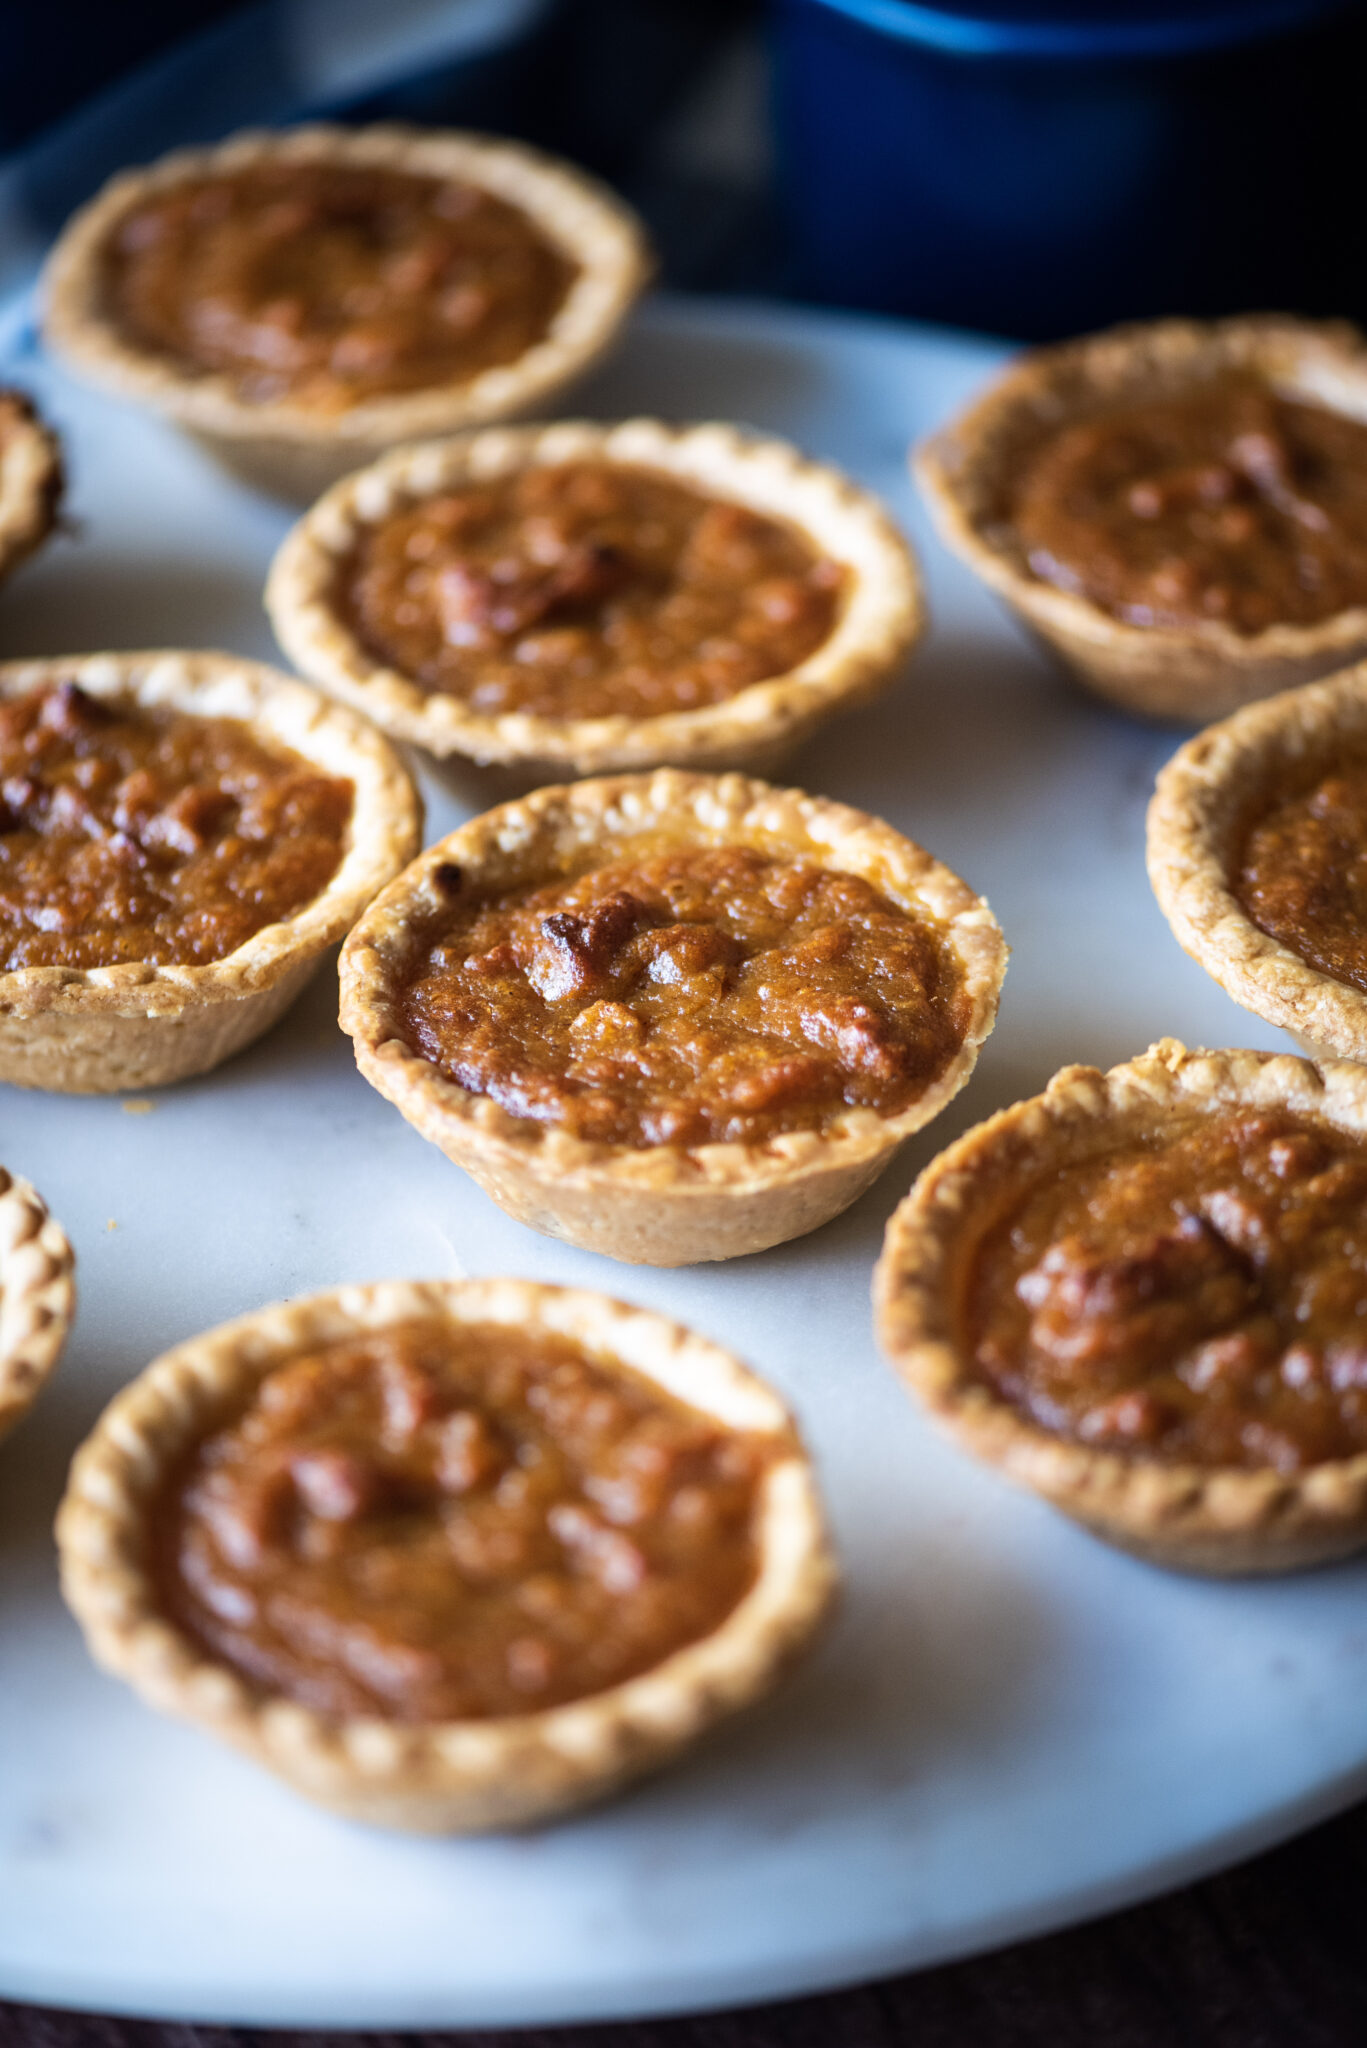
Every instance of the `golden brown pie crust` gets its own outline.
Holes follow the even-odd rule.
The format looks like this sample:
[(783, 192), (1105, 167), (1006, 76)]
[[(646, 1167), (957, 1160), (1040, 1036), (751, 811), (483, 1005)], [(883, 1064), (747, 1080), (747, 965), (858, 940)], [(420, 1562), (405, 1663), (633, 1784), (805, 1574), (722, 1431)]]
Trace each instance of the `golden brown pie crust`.
[[(271, 490), (304, 499), (402, 441), (543, 410), (606, 351), (648, 278), (651, 264), (642, 229), (630, 209), (587, 174), (518, 143), (453, 131), (424, 131), (389, 124), (350, 129), (317, 125), (279, 132), (245, 132), (209, 149), (180, 150), (143, 169), (122, 172), (71, 219), (51, 254), (45, 275), (44, 336), (76, 370), (115, 394), (152, 407), (205, 442), (221, 459)], [(120, 218), (150, 195), (187, 181), (261, 165), (321, 161), (447, 178), (476, 185), (525, 212), (540, 231), (578, 266), (579, 273), (542, 342), (511, 363), (495, 366), (459, 383), (365, 400), (338, 415), (321, 416), (286, 400), (257, 404), (240, 399), (226, 375), (188, 373), (129, 338), (105, 310), (101, 280), (102, 250)]]
[(1367, 419), (1367, 346), (1348, 324), (1307, 322), (1280, 315), (1254, 315), (1204, 323), (1178, 320), (1132, 325), (1028, 354), (1004, 372), (972, 406), (916, 450), (913, 466), (942, 539), (1061, 657), (1081, 682), (1103, 698), (1141, 715), (1193, 724), (1222, 716), (1249, 702), (1316, 677), (1367, 652), (1367, 607), (1355, 607), (1312, 625), (1279, 624), (1248, 636), (1215, 621), (1192, 628), (1142, 627), (1119, 620), (1100, 606), (1035, 577), (1000, 514), (1001, 487), (1023, 457), (1062, 425), (1116, 403), (1161, 396), (1223, 371), (1252, 371), (1288, 397)]
[(1327, 1462), (1290, 1475), (1270, 1470), (1196, 1466), (1104, 1451), (1057, 1437), (1020, 1415), (970, 1371), (959, 1333), (961, 1289), (977, 1244), (1021, 1188), (1073, 1160), (1091, 1159), (1163, 1115), (1227, 1108), (1290, 1108), (1357, 1135), (1367, 1135), (1367, 1069), (1341, 1061), (1317, 1067), (1299, 1057), (1243, 1051), (1190, 1051), (1166, 1039), (1108, 1074), (1080, 1066), (1061, 1069), (1044, 1094), (1014, 1105), (974, 1128), (932, 1162), (890, 1221), (873, 1286), (880, 1342), (908, 1389), (963, 1447), (1112, 1543), (1166, 1567), (1222, 1575), (1261, 1574), (1310, 1566), (1349, 1554), (1367, 1544), (1367, 1455)]
[(60, 446), (55, 434), (45, 426), (28, 397), (14, 390), (4, 389), (0, 391), (0, 580), (6, 576), (40, 546), (55, 526), (65, 481)]
[(31, 967), (0, 973), (0, 1081), (69, 1093), (104, 1093), (159, 1085), (207, 1071), (260, 1036), (299, 994), (323, 956), (413, 853), (420, 840), (421, 810), (411, 780), (390, 745), (361, 718), (262, 664), (223, 654), (172, 650), (8, 663), (0, 667), (0, 694), (18, 695), (47, 683), (70, 680), (95, 699), (242, 719), (261, 736), (354, 783), (353, 817), (341, 865), (324, 891), (293, 917), (265, 927), (223, 959), (203, 965), (122, 964), (99, 968)]
[[(812, 1469), (779, 1397), (725, 1351), (677, 1324), (595, 1294), (512, 1280), (357, 1285), (268, 1308), (183, 1343), (154, 1362), (116, 1399), (76, 1457), (58, 1522), (63, 1591), (99, 1664), (128, 1680), (149, 1704), (208, 1728), (324, 1805), (372, 1824), (433, 1833), (466, 1832), (538, 1824), (605, 1795), (673, 1757), (713, 1723), (766, 1693), (809, 1639), (830, 1602), (836, 1576)], [(423, 1725), (375, 1718), (330, 1718), (258, 1688), (202, 1651), (164, 1618), (147, 1563), (148, 1510), (176, 1459), (215, 1426), (264, 1373), (303, 1350), (411, 1319), (532, 1326), (579, 1342), (606, 1368), (623, 1363), (706, 1413), (774, 1443), (761, 1498), (757, 1580), (716, 1629), (633, 1679), (566, 1705), (514, 1716)]]
[[(850, 807), (733, 775), (710, 777), (663, 768), (650, 775), (608, 778), (542, 790), (482, 815), (424, 852), (361, 919), (343, 950), (341, 1023), (353, 1038), (360, 1071), (428, 1138), (473, 1176), (504, 1209), (532, 1227), (626, 1261), (671, 1266), (744, 1255), (814, 1230), (852, 1203), (887, 1165), (903, 1139), (929, 1122), (965, 1084), (995, 1019), (1007, 948), (987, 903), (933, 857), (884, 823)], [(490, 1099), (465, 1091), (410, 1048), (398, 1032), (404, 970), (423, 941), (422, 920), (451, 899), (443, 878), (454, 867), (472, 896), (533, 883), (581, 847), (610, 858), (617, 845), (664, 826), (701, 844), (743, 843), (863, 875), (895, 902), (935, 917), (963, 972), (968, 1024), (959, 1052), (917, 1100), (894, 1117), (852, 1108), (824, 1131), (788, 1131), (761, 1144), (633, 1147), (590, 1142), (509, 1114)]]
[(1346, 754), (1367, 748), (1367, 663), (1252, 706), (1192, 737), (1160, 772), (1148, 812), (1147, 855), (1149, 877), (1160, 905), (1180, 945), (1244, 1008), (1292, 1033), (1313, 1056), (1367, 1059), (1367, 994), (1320, 970), (1252, 923), (1229, 884), (1241, 836), (1289, 779), (1312, 772), (1318, 763), (1328, 773)]
[[(384, 730), (440, 756), (465, 755), (480, 763), (512, 764), (539, 780), (664, 765), (767, 772), (835, 713), (867, 701), (894, 679), (924, 626), (924, 607), (915, 558), (881, 505), (837, 471), (809, 460), (789, 445), (718, 423), (678, 428), (647, 418), (612, 425), (565, 421), (543, 428), (491, 429), (444, 443), (401, 450), (334, 487), (284, 541), (271, 570), (265, 601), (280, 643), (296, 666), (323, 689), (367, 712)], [(481, 713), (454, 695), (428, 689), (368, 654), (347, 622), (335, 597), (338, 567), (367, 528), (448, 489), (527, 468), (584, 461), (622, 464), (656, 473), (797, 527), (818, 553), (844, 566), (850, 584), (831, 634), (800, 666), (751, 685), (720, 703), (648, 717), (551, 718), (519, 712)]]
[(27, 1410), (57, 1362), (74, 1316), (73, 1254), (69, 1242), (34, 1187), (0, 1167), (0, 1437), (4, 1436)]

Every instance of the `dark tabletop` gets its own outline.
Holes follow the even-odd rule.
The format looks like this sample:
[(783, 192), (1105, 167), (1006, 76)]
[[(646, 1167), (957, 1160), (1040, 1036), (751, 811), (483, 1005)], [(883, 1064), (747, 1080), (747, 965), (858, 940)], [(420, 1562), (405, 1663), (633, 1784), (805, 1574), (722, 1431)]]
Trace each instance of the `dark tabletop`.
[(398, 2039), (453, 2048), (731, 2048), (1092, 2048), (1361, 2048), (1367, 2041), (1367, 1822), (1366, 1804), (1253, 1861), (1153, 1903), (995, 1954), (847, 1992), (733, 2013), (598, 2027), (436, 2035), (265, 2034), (256, 2030), (152, 2024), (0, 2004), (0, 2042), (7, 2048), (227, 2048), (253, 2042), (360, 2048)]

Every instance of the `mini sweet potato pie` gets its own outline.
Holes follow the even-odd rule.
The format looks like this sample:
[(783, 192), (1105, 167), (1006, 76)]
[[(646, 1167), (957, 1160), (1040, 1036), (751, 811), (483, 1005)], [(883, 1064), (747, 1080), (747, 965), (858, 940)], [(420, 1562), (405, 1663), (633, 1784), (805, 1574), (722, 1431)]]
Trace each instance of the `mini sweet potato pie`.
[(441, 1833), (535, 1823), (599, 1797), (672, 1757), (710, 1725), (768, 1690), (822, 1619), (836, 1576), (811, 1467), (780, 1399), (726, 1352), (674, 1323), (593, 1294), (500, 1280), (349, 1287), (264, 1310), (184, 1343), (155, 1362), (117, 1398), (76, 1458), (58, 1523), (63, 1589), (96, 1657), (156, 1706), (204, 1725), (327, 1806), (377, 1824)]
[(1367, 1067), (1250, 1052), (1189, 1052), (1170, 1039), (1106, 1074), (1082, 1066), (1061, 1070), (1044, 1093), (977, 1126), (931, 1164), (892, 1219), (874, 1283), (881, 1342), (909, 1389), (966, 1448), (1107, 1539), (1167, 1567), (1221, 1574), (1268, 1573), (1327, 1561), (1367, 1546)]
[(0, 1167), (0, 1437), (4, 1436), (27, 1410), (57, 1362), (74, 1316), (73, 1252), (64, 1232), (51, 1217), (39, 1193), (26, 1181)]
[(323, 955), (416, 849), (420, 820), (412, 784), (393, 750), (364, 721), (269, 668), (222, 654), (167, 652), (87, 656), (0, 666), (0, 1080), (67, 1092), (104, 1092), (169, 1082), (209, 1069), (259, 1036), (298, 994)]
[(1295, 1034), (1310, 1052), (1367, 1059), (1367, 663), (1333, 677), (1253, 706), (1193, 737), (1160, 772), (1148, 817), (1148, 869), (1159, 902), (1180, 944), (1245, 1008)]
[(1305, 682), (1367, 652), (1367, 347), (1352, 327), (1249, 315), (1205, 324), (1175, 320), (1125, 328), (1029, 354), (998, 379), (978, 402), (918, 451), (917, 473), (945, 541), (1101, 696), (1146, 715), (1200, 724), (1289, 685)]
[(0, 388), (0, 580), (6, 576), (41, 545), (55, 525), (64, 482), (59, 444), (54, 434), (42, 422), (29, 398), (16, 391)]
[(585, 173), (515, 143), (449, 131), (319, 127), (241, 135), (213, 148), (178, 151), (146, 169), (122, 173), (70, 221), (46, 272), (46, 339), (74, 368), (118, 394), (154, 407), (270, 486), (307, 495), (398, 441), (540, 410), (608, 347), (649, 274), (648, 250), (633, 214)]
[(271, 572), (266, 601), (281, 644), (301, 671), (397, 736), (440, 754), (515, 765), (539, 778), (659, 765), (767, 769), (836, 712), (866, 701), (896, 676), (924, 622), (919, 580), (909, 548), (881, 506), (838, 472), (808, 460), (790, 446), (717, 423), (681, 429), (639, 418), (608, 427), (569, 421), (542, 428), (498, 429), (400, 451), (334, 487), (285, 540)]
[(510, 1212), (536, 1228), (626, 1260), (673, 1266), (748, 1253), (809, 1231), (844, 1209), (964, 1084), (994, 1020), (1007, 949), (989, 908), (959, 878), (884, 823), (842, 805), (745, 779), (665, 771), (550, 788), (484, 814), (425, 852), (370, 908), (342, 952), (342, 1019), (365, 1077)]

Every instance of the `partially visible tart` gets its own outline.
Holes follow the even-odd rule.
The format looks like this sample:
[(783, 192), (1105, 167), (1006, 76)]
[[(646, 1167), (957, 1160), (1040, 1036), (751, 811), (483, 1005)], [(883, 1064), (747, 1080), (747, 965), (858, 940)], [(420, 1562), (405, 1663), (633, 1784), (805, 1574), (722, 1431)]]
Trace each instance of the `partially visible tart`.
[(1367, 755), (1367, 668), (1366, 664), (1248, 708), (1189, 740), (1159, 774), (1148, 817), (1148, 869), (1159, 902), (1179, 942), (1243, 1007), (1295, 1034), (1312, 1053), (1367, 1058)]
[(1367, 348), (1351, 326), (1266, 315), (1199, 323), (1175, 319), (1130, 326), (1031, 353), (1007, 370), (973, 406), (924, 444), (915, 469), (943, 538), (1064, 660), (1086, 686), (1128, 710), (1198, 724), (1291, 685), (1311, 680), (1367, 651)]
[(118, 394), (152, 406), (205, 440), (222, 458), (288, 495), (307, 495), (401, 440), (540, 410), (608, 347), (649, 274), (648, 248), (630, 210), (586, 174), (517, 143), (446, 130), (311, 127), (240, 135), (212, 148), (178, 151), (145, 169), (120, 174), (66, 226), (46, 270), (46, 339), (74, 368)]
[(0, 666), (0, 1080), (68, 1092), (106, 1092), (163, 1083), (208, 1070), (259, 1036), (298, 995), (323, 953), (415, 851), (421, 818), (413, 785), (389, 744), (355, 715), (260, 664), (221, 654), (166, 652), (87, 656)]
[(770, 768), (834, 713), (864, 702), (894, 679), (924, 624), (919, 578), (909, 548), (881, 506), (837, 471), (810, 461), (786, 444), (717, 424), (679, 428), (641, 418), (606, 427), (582, 422), (489, 431), (400, 451), (334, 487), (288, 536), (273, 565), (265, 599), (282, 646), (302, 672), (397, 736), (441, 756), (460, 755), (547, 776), (658, 766)]
[(23, 1417), (57, 1362), (74, 1316), (73, 1252), (64, 1232), (51, 1217), (39, 1193), (26, 1181), (0, 1167), (0, 1438)]
[(379, 1825), (443, 1834), (544, 1822), (665, 1763), (716, 1721), (767, 1691), (810, 1637), (828, 1604), (836, 1577), (811, 1467), (781, 1401), (728, 1353), (678, 1325), (595, 1294), (494, 1280), (354, 1286), (269, 1308), (191, 1340), (158, 1359), (116, 1399), (77, 1456), (58, 1521), (63, 1589), (96, 1658), (157, 1707), (201, 1724), (329, 1807)]
[(1251, 1052), (1189, 1052), (1169, 1039), (1107, 1074), (1079, 1066), (1061, 1070), (1043, 1095), (1015, 1105), (971, 1131), (932, 1163), (892, 1219), (874, 1282), (880, 1342), (910, 1390), (967, 1449), (1108, 1540), (1164, 1566), (1220, 1574), (1273, 1572), (1321, 1563), (1367, 1546), (1367, 1068)]
[(1007, 949), (986, 902), (931, 856), (880, 821), (842, 805), (745, 779), (665, 771), (550, 788), (486, 813), (425, 851), (359, 922), (342, 953), (342, 1019), (365, 1077), (513, 1215), (537, 1228), (626, 1260), (672, 1266), (752, 1252), (813, 1229), (847, 1206), (965, 1083), (994, 1020)]
[(8, 389), (0, 389), (0, 579), (7, 575), (40, 546), (55, 526), (64, 483), (60, 446), (55, 435), (44, 425), (31, 401), (24, 394)]

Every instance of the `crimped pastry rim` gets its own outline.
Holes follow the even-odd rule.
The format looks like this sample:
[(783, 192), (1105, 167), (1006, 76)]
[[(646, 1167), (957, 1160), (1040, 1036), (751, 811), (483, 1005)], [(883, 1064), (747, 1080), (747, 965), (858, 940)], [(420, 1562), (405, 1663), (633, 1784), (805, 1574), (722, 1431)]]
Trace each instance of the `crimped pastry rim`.
[(71, 1245), (34, 1186), (0, 1166), (0, 1439), (21, 1419), (51, 1373), (63, 1347), (75, 1313), (74, 1256)]
[[(570, 419), (538, 427), (488, 428), (449, 441), (401, 448), (331, 488), (287, 535), (272, 564), (265, 602), (281, 645), (297, 667), (319, 685), (372, 714), (384, 728), (439, 755), (464, 754), (483, 762), (547, 761), (586, 772), (648, 766), (665, 758), (682, 765), (732, 744), (740, 751), (778, 741), (837, 708), (865, 701), (892, 679), (924, 628), (925, 604), (914, 555), (882, 504), (833, 466), (816, 462), (785, 441), (717, 421), (680, 426), (645, 417), (604, 424)], [(784, 521), (848, 570), (852, 585), (832, 632), (800, 665), (749, 685), (721, 703), (644, 717), (623, 715), (563, 719), (520, 712), (480, 714), (455, 695), (431, 689), (369, 654), (344, 620), (335, 596), (338, 567), (366, 528), (445, 489), (534, 467), (584, 460), (652, 471)]]
[[(154, 1361), (115, 1398), (76, 1455), (57, 1521), (63, 1592), (98, 1663), (127, 1680), (150, 1703), (207, 1727), (319, 1797), (345, 1805), (351, 1791), (409, 1807), (397, 1824), (422, 1828), (425, 1802), (500, 1793), (526, 1779), (545, 1794), (544, 1808), (517, 1815), (532, 1820), (604, 1792), (636, 1771), (686, 1745), (717, 1719), (765, 1692), (818, 1624), (833, 1594), (837, 1573), (811, 1464), (779, 1395), (721, 1347), (674, 1321), (596, 1293), (511, 1279), (354, 1284), (267, 1307), (189, 1339)], [(532, 1325), (583, 1343), (601, 1365), (625, 1364), (728, 1425), (770, 1437), (782, 1450), (766, 1477), (758, 1531), (760, 1566), (755, 1584), (714, 1630), (633, 1679), (557, 1707), (516, 1715), (425, 1724), (324, 1715), (256, 1685), (193, 1643), (162, 1614), (146, 1553), (147, 1508), (175, 1459), (265, 1373), (305, 1347), (411, 1319)]]
[(0, 387), (0, 398), (12, 402), (18, 419), (0, 440), (0, 578), (5, 576), (40, 545), (54, 527), (65, 482), (58, 438), (45, 424), (28, 394), (10, 386)]
[(889, 1221), (872, 1291), (880, 1346), (910, 1393), (972, 1453), (1062, 1509), (1142, 1549), (1216, 1542), (1227, 1546), (1232, 1569), (1256, 1569), (1259, 1550), (1303, 1530), (1355, 1529), (1367, 1544), (1367, 1451), (1284, 1476), (1266, 1468), (1212, 1467), (1125, 1456), (1059, 1438), (1023, 1416), (972, 1376), (957, 1341), (951, 1291), (955, 1266), (1000, 1203), (1055, 1165), (1095, 1156), (1108, 1130), (1127, 1131), (1170, 1112), (1196, 1114), (1211, 1108), (1287, 1106), (1367, 1136), (1367, 1068), (1338, 1060), (1317, 1065), (1297, 1056), (1244, 1050), (1191, 1050), (1166, 1038), (1106, 1073), (1083, 1065), (1061, 1068), (1041, 1095), (1016, 1103), (970, 1130), (933, 1160)]
[[(121, 395), (153, 404), (185, 426), (228, 439), (271, 438), (303, 448), (369, 448), (532, 409), (597, 358), (611, 341), (649, 277), (652, 263), (643, 230), (630, 208), (586, 172), (519, 142), (469, 132), (380, 124), (353, 129), (319, 123), (287, 129), (243, 131), (211, 147), (175, 150), (147, 166), (122, 171), (70, 219), (53, 249), (43, 274), (44, 332), (49, 343), (84, 374)], [(150, 195), (199, 177), (247, 170), (263, 162), (330, 162), (460, 179), (515, 205), (580, 268), (544, 339), (521, 356), (453, 383), (365, 400), (335, 414), (320, 414), (285, 399), (254, 403), (238, 398), (228, 373), (187, 371), (126, 335), (103, 307), (100, 268), (105, 238), (127, 211)]]
[(1217, 620), (1186, 627), (1139, 626), (1120, 619), (1089, 599), (1036, 578), (1004, 538), (987, 532), (981, 501), (994, 493), (1003, 463), (998, 441), (1011, 451), (1014, 434), (1033, 419), (1048, 431), (1084, 415), (1097, 401), (1161, 391), (1215, 368), (1248, 368), (1261, 373), (1280, 391), (1367, 422), (1367, 339), (1346, 321), (1312, 321), (1269, 312), (1207, 321), (1176, 319), (1130, 323), (1083, 338), (1029, 351), (1006, 368), (968, 408), (913, 450), (912, 467), (941, 538), (986, 583), (1043, 629), (1071, 641), (1132, 653), (1137, 662), (1169, 658), (1176, 668), (1192, 656), (1217, 659), (1235, 672), (1268, 664), (1349, 655), (1367, 639), (1367, 604), (1351, 607), (1313, 624), (1276, 623), (1254, 634), (1240, 634)]
[(221, 960), (202, 964), (126, 963), (90, 969), (62, 966), (27, 967), (0, 972), (0, 1006), (15, 1014), (62, 1011), (164, 1014), (267, 989), (297, 964), (339, 939), (420, 842), (420, 802), (407, 771), (387, 741), (359, 716), (265, 664), (222, 652), (168, 649), (21, 660), (0, 664), (0, 698), (18, 695), (46, 683), (70, 680), (99, 700), (243, 719), (258, 733), (333, 774), (350, 777), (355, 789), (349, 844), (339, 867), (324, 890), (291, 917), (266, 926)]
[(1180, 748), (1158, 775), (1147, 818), (1147, 866), (1154, 893), (1180, 945), (1245, 1009), (1347, 1059), (1367, 1054), (1367, 994), (1316, 967), (1253, 923), (1233, 892), (1229, 879), (1239, 837), (1262, 801), (1275, 794), (1280, 770), (1321, 760), (1328, 769), (1344, 742), (1367, 747), (1367, 661), (1327, 678), (1255, 703), (1197, 734)]
[[(648, 774), (612, 776), (546, 788), (482, 814), (424, 851), (373, 904), (348, 937), (341, 958), (341, 1021), (367, 1079), (429, 1137), (447, 1125), (492, 1162), (505, 1157), (549, 1186), (658, 1191), (703, 1202), (720, 1192), (776, 1189), (815, 1172), (881, 1158), (934, 1117), (966, 1082), (994, 1021), (1008, 950), (988, 903), (942, 863), (878, 818), (830, 800), (748, 778), (663, 768)], [(661, 1145), (645, 1148), (589, 1141), (508, 1114), (488, 1098), (464, 1090), (407, 1046), (399, 1035), (392, 991), (406, 961), (426, 940), (408, 912), (416, 900), (426, 913), (450, 901), (435, 877), (450, 864), (480, 887), (512, 887), (546, 870), (544, 850), (571, 844), (608, 855), (615, 844), (667, 823), (674, 835), (687, 819), (703, 845), (740, 837), (788, 853), (806, 853), (876, 882), (898, 902), (914, 904), (938, 917), (963, 970), (971, 1017), (959, 1050), (939, 1078), (897, 1117), (856, 1108), (824, 1130), (783, 1133), (761, 1144), (730, 1142), (687, 1148)]]

